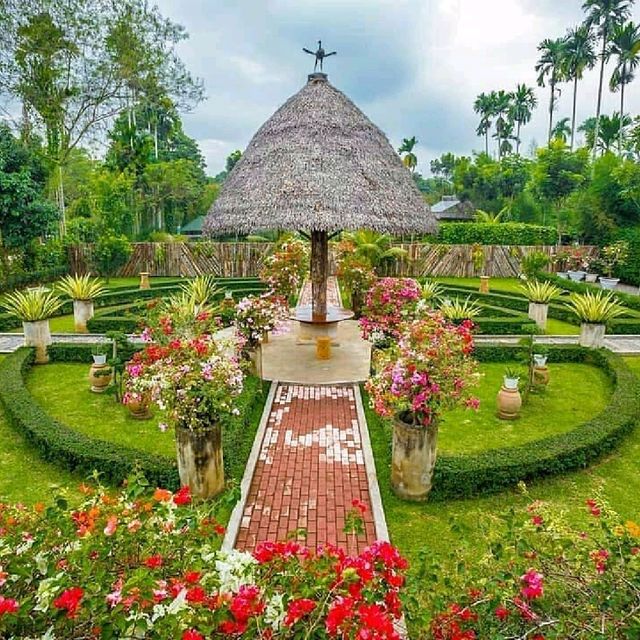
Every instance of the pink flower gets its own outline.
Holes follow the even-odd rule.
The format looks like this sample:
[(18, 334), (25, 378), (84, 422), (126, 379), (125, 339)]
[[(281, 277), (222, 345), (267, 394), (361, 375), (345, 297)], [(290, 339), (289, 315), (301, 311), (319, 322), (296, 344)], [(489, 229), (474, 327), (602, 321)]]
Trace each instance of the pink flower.
[(0, 595), (0, 619), (3, 615), (17, 613), (19, 606), (18, 602), (14, 599), (10, 598), (6, 598)]
[(537, 572), (533, 569), (529, 569), (525, 574), (521, 576), (521, 580), (524, 586), (521, 589), (521, 593), (523, 597), (529, 600), (533, 600), (543, 596), (543, 575)]
[(117, 516), (114, 515), (109, 517), (106, 525), (104, 529), (104, 534), (109, 537), (115, 534), (117, 527), (118, 520)]

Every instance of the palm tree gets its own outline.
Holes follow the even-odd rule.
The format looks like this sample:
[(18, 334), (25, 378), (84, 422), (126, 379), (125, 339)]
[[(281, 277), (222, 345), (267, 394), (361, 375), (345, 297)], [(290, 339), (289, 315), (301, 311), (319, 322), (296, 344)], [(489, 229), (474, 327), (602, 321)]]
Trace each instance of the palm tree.
[[(615, 92), (620, 88), (620, 113), (624, 115), (624, 98), (625, 86), (634, 80), (636, 68), (640, 62), (640, 27), (632, 22), (621, 25), (616, 25), (611, 35), (611, 46), (610, 51), (616, 58), (616, 65), (610, 80), (610, 89)], [(623, 128), (621, 127), (619, 132), (618, 153), (622, 155), (622, 144)]]
[(342, 232), (342, 239), (350, 241), (354, 246), (354, 252), (367, 260), (378, 274), (382, 275), (385, 265), (407, 256), (407, 251), (401, 248), (392, 246), (393, 238), (387, 234), (383, 234), (367, 229), (363, 229), (353, 232)]
[(516, 154), (519, 154), (520, 138), (520, 132), (521, 126), (528, 123), (531, 118), (533, 109), (537, 106), (537, 99), (534, 92), (534, 89), (523, 84), (518, 84), (516, 90), (512, 95), (512, 101), (509, 115), (511, 120), (516, 123), (517, 127), (516, 132)]
[(600, 150), (602, 154), (611, 150), (615, 142), (620, 140), (620, 135), (624, 136), (626, 128), (630, 126), (632, 122), (631, 117), (626, 115), (621, 118), (619, 113), (615, 113), (610, 117), (605, 114), (601, 115), (599, 126), (596, 130), (597, 121), (595, 117), (591, 117), (585, 120), (578, 129), (585, 134), (585, 138), (587, 145), (593, 149)]
[(485, 135), (485, 152), (487, 156), (489, 153), (488, 145), (489, 135), (489, 131), (492, 125), (491, 118), (494, 112), (494, 101), (493, 97), (495, 93), (490, 94), (486, 94), (483, 92), (477, 96), (473, 106), (474, 112), (480, 115), (480, 121), (476, 130), (478, 136)]
[(493, 100), (493, 113), (496, 117), (495, 125), (496, 131), (493, 137), (497, 139), (498, 149), (498, 159), (501, 158), (504, 148), (503, 141), (510, 137), (513, 131), (513, 124), (509, 120), (509, 114), (512, 102), (513, 94), (503, 90), (496, 92), (492, 92)]
[(413, 150), (418, 141), (414, 135), (410, 138), (403, 138), (401, 146), (398, 149), (398, 153), (402, 156), (403, 152), (405, 154), (402, 158), (402, 162), (409, 170), (413, 172), (417, 165), (417, 156), (413, 152)]
[(563, 61), (564, 71), (567, 80), (573, 80), (573, 99), (571, 123), (571, 142), (570, 147), (573, 151), (574, 145), (576, 122), (576, 113), (578, 81), (582, 79), (585, 69), (592, 69), (596, 62), (595, 45), (595, 38), (589, 27), (585, 25), (581, 25), (572, 29), (567, 32)]
[(609, 56), (608, 48), (611, 36), (616, 26), (622, 24), (629, 16), (633, 0), (585, 0), (582, 7), (587, 14), (585, 24), (589, 29), (596, 28), (602, 42), (600, 57), (600, 68), (594, 137), (593, 153), (595, 157), (595, 147), (599, 138), (600, 119), (604, 73), (605, 64)]
[(556, 121), (552, 131), (552, 138), (562, 140), (565, 144), (568, 136), (573, 133), (573, 127), (569, 125), (569, 116)]
[(549, 113), (548, 138), (548, 144), (552, 139), (553, 114), (556, 97), (556, 84), (564, 79), (563, 70), (563, 62), (565, 39), (563, 38), (552, 39), (546, 38), (538, 46), (538, 50), (541, 55), (534, 69), (538, 72), (537, 84), (544, 88), (546, 79), (548, 79), (550, 90)]

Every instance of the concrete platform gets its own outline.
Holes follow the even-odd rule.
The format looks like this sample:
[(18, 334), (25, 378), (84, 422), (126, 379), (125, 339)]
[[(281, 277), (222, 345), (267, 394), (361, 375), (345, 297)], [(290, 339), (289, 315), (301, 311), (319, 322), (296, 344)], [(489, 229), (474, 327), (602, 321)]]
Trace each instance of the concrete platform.
[(338, 336), (339, 346), (333, 346), (331, 360), (319, 360), (315, 357), (315, 344), (298, 344), (298, 329), (295, 322), (288, 323), (288, 332), (280, 335), (271, 337), (268, 343), (262, 346), (262, 374), (264, 379), (309, 384), (331, 384), (360, 382), (368, 379), (370, 364), (370, 344), (361, 338), (357, 321), (347, 320), (338, 325)]

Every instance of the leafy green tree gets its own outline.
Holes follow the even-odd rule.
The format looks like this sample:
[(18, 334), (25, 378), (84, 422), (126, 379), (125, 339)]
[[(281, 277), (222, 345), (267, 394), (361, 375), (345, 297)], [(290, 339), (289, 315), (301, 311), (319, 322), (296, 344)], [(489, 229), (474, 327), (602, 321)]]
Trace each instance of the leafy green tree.
[(93, 261), (97, 272), (108, 280), (116, 273), (119, 268), (125, 265), (132, 252), (132, 248), (130, 243), (126, 236), (114, 234), (110, 233), (103, 233), (95, 245), (93, 251)]
[(230, 173), (242, 156), (242, 151), (238, 150), (235, 150), (226, 158), (225, 167), (227, 174)]
[(624, 144), (626, 140), (626, 133), (627, 129), (632, 123), (630, 116), (626, 115), (621, 119), (618, 113), (614, 112), (613, 116), (601, 115), (599, 128), (597, 119), (594, 117), (589, 118), (582, 123), (578, 129), (579, 131), (584, 133), (586, 145), (591, 149), (599, 150), (601, 154), (605, 153), (611, 150), (616, 143), (619, 142), (621, 135)]
[[(631, 21), (623, 25), (615, 25), (611, 37), (611, 46), (610, 53), (616, 57), (615, 68), (610, 80), (610, 89), (615, 92), (620, 89), (620, 114), (624, 114), (624, 101), (626, 85), (633, 81), (637, 67), (640, 62), (640, 27)], [(622, 155), (624, 126), (620, 126), (618, 134), (618, 154)]]
[(601, 40), (600, 65), (598, 90), (592, 151), (594, 158), (596, 151), (596, 145), (599, 138), (603, 86), (605, 65), (609, 57), (609, 46), (611, 38), (616, 26), (623, 24), (629, 17), (633, 0), (585, 0), (582, 7), (586, 14), (584, 25), (590, 30), (594, 29)]
[(57, 209), (47, 201), (44, 195), (47, 173), (38, 150), (34, 145), (28, 146), (16, 139), (7, 125), (0, 123), (0, 241), (3, 247), (10, 249), (24, 248), (34, 239), (50, 234), (54, 230), (59, 217)]
[(500, 159), (505, 151), (508, 152), (510, 145), (506, 145), (513, 131), (513, 124), (509, 118), (510, 110), (512, 106), (512, 94), (503, 90), (500, 90), (496, 92), (492, 92), (493, 110), (493, 115), (496, 117), (495, 122), (495, 132), (493, 136), (497, 141), (498, 159)]
[(485, 154), (489, 156), (489, 150), (488, 146), (489, 142), (489, 134), (492, 124), (492, 118), (494, 114), (494, 91), (490, 94), (486, 94), (483, 92), (477, 96), (473, 106), (474, 110), (480, 117), (480, 121), (476, 129), (476, 135), (485, 137)]
[(572, 128), (569, 124), (570, 119), (567, 117), (557, 120), (552, 130), (552, 139), (556, 140), (560, 140), (565, 144), (568, 136), (572, 134)]
[(541, 55), (535, 67), (536, 72), (538, 72), (537, 85), (544, 88), (547, 81), (550, 89), (549, 109), (548, 138), (548, 144), (552, 139), (553, 116), (556, 99), (557, 84), (565, 79), (563, 65), (565, 46), (565, 38), (550, 39), (546, 38), (538, 46), (538, 50)]
[(537, 105), (537, 99), (534, 92), (534, 89), (523, 84), (518, 84), (516, 89), (512, 96), (512, 101), (510, 107), (509, 116), (512, 121), (516, 123), (516, 154), (519, 154), (519, 150), (521, 141), (520, 134), (521, 127), (526, 124), (531, 120), (532, 114)]
[(454, 171), (456, 165), (457, 159), (454, 154), (449, 152), (443, 154), (438, 158), (430, 162), (430, 171), (436, 176), (442, 176), (445, 180), (450, 181), (452, 180)]
[(417, 165), (417, 157), (413, 150), (418, 142), (415, 136), (408, 138), (403, 138), (401, 146), (398, 149), (398, 153), (401, 155), (403, 163), (409, 170), (413, 172)]
[(564, 74), (568, 81), (573, 81), (573, 91), (571, 125), (571, 139), (570, 148), (573, 152), (576, 126), (576, 112), (578, 83), (583, 77), (584, 71), (593, 68), (596, 62), (595, 43), (594, 35), (588, 25), (581, 25), (571, 29), (567, 32), (562, 59)]

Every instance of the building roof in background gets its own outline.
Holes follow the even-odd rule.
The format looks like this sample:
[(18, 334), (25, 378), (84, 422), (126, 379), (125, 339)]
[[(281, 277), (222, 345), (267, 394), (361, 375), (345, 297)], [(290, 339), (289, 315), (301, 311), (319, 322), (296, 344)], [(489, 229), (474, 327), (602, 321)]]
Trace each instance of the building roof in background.
[(467, 201), (460, 201), (456, 195), (444, 195), (440, 201), (431, 206), (431, 211), (438, 220), (473, 220), (473, 214), (475, 209), (471, 202)]

